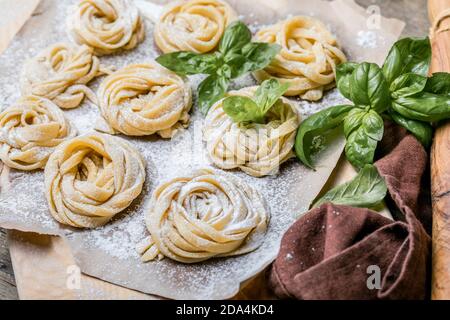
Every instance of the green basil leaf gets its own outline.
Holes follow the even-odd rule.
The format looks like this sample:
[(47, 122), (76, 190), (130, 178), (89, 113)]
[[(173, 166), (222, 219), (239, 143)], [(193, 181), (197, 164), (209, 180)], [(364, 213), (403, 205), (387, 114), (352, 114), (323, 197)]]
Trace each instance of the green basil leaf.
[(337, 87), (342, 95), (348, 99), (351, 99), (351, 90), (350, 81), (353, 71), (357, 68), (359, 64), (357, 63), (350, 62), (346, 62), (341, 64), (337, 66), (336, 73), (336, 83)]
[(259, 106), (250, 98), (241, 96), (231, 96), (224, 99), (223, 104), (223, 108), (225, 112), (233, 121), (237, 123), (242, 122), (251, 122), (264, 123), (264, 115), (261, 114)]
[(411, 97), (399, 97), (392, 102), (392, 108), (398, 113), (407, 118), (415, 120), (430, 122), (434, 122), (449, 118), (450, 118), (450, 95), (441, 95), (424, 92)]
[(427, 148), (431, 145), (433, 134), (433, 127), (428, 123), (409, 119), (404, 117), (398, 113), (392, 110), (390, 110), (389, 114), (394, 122), (398, 124), (406, 129), (410, 132), (421, 142), (423, 146)]
[(229, 65), (225, 64), (224, 63), (216, 72), (216, 73), (218, 76), (228, 80), (232, 79), (233, 75), (233, 71), (232, 69)]
[(209, 74), (214, 73), (217, 68), (220, 67), (221, 63), (220, 57), (216, 54), (205, 54), (201, 55), (196, 53), (180, 51), (181, 52), (176, 52), (162, 55), (155, 59), (157, 62), (168, 69), (182, 75), (205, 74)]
[(378, 112), (382, 112), (387, 109), (390, 103), (390, 99), (389, 88), (381, 70), (378, 65), (364, 62), (357, 66), (350, 79), (351, 94), (351, 99), (356, 105), (369, 106)]
[(247, 26), (243, 22), (239, 21), (235, 21), (226, 28), (219, 45), (219, 51), (223, 53), (227, 53), (231, 51), (240, 51), (244, 46), (250, 42), (252, 37), (251, 32)]
[(229, 83), (229, 80), (225, 78), (215, 74), (216, 75), (211, 75), (206, 78), (199, 86), (198, 91), (198, 105), (203, 114), (206, 114), (211, 106), (216, 102), (225, 96), (225, 94), (227, 91)]
[(265, 115), (269, 110), (283, 95), (289, 87), (288, 83), (281, 84), (278, 80), (274, 79), (270, 79), (262, 82), (262, 83), (256, 91), (254, 100), (259, 107), (261, 111), (261, 113)]
[(362, 124), (362, 120), (363, 118), (367, 113), (367, 111), (363, 109), (355, 108), (351, 110), (350, 111), (344, 120), (344, 133), (347, 138), (355, 129), (357, 129)]
[(381, 141), (383, 137), (384, 131), (384, 122), (382, 117), (377, 113), (371, 110), (363, 117), (362, 122), (362, 128), (367, 136), (368, 136), (372, 139), (377, 141)]
[(376, 167), (372, 165), (365, 165), (357, 175), (357, 176), (350, 181), (336, 187), (329, 191), (312, 206), (317, 207), (327, 202), (330, 202), (339, 205), (346, 205), (355, 207), (372, 208), (376, 206), (385, 198), (387, 191), (387, 187), (384, 178), (380, 176)]
[(245, 64), (239, 68), (242, 70), (240, 72), (241, 74), (254, 71), (263, 69), (268, 66), (279, 52), (280, 52), (281, 48), (278, 44), (271, 44), (259, 42), (254, 42), (248, 44), (243, 47), (242, 51), (242, 55), (245, 56), (246, 60)]
[(442, 94), (449, 95), (450, 93), (450, 73), (440, 72), (438, 73), (434, 73), (428, 80), (425, 87), (425, 92), (433, 93), (438, 94)]
[(373, 163), (374, 154), (377, 146), (377, 141), (372, 139), (366, 135), (362, 129), (358, 129), (353, 132), (347, 139), (345, 149), (345, 153), (347, 158), (352, 165), (359, 169), (365, 165)]
[(295, 151), (298, 158), (308, 167), (313, 168), (311, 155), (312, 151), (313, 139), (317, 136), (325, 133), (328, 131), (341, 125), (345, 117), (350, 110), (355, 107), (351, 105), (339, 105), (322, 110), (310, 116), (301, 123), (297, 132), (295, 146)]
[(405, 97), (414, 95), (423, 91), (427, 83), (427, 77), (412, 73), (408, 73), (400, 76), (393, 81), (390, 86), (391, 96), (395, 99), (399, 97)]
[(352, 131), (347, 138), (345, 149), (347, 159), (357, 168), (361, 168), (367, 164), (372, 164), (376, 148), (378, 143), (382, 138), (384, 130), (384, 125), (383, 120), (379, 114), (371, 110), (362, 117), (360, 126)]
[(239, 77), (247, 72), (244, 67), (244, 66), (247, 61), (246, 57), (244, 56), (240, 53), (232, 52), (233, 53), (229, 53), (224, 56), (224, 61), (226, 65), (229, 70), (229, 78), (232, 79)]
[(387, 57), (383, 66), (383, 72), (388, 83), (392, 83), (397, 78), (403, 74), (408, 73), (413, 73), (424, 76), (428, 76), (429, 67), (431, 59), (431, 46), (428, 38), (421, 39), (405, 38), (396, 42), (391, 49)]
[(264, 80), (255, 93), (255, 97), (252, 99), (247, 97), (237, 96), (232, 96), (225, 99), (223, 103), (223, 108), (226, 114), (231, 117), (234, 122), (247, 122), (264, 123), (266, 113), (274, 106), (290, 85), (286, 84), (280, 84), (278, 80), (274, 79)]

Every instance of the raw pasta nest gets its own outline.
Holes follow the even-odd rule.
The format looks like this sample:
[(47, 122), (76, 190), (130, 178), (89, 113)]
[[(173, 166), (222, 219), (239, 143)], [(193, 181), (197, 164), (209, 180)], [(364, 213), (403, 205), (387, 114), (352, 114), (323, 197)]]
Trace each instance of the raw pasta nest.
[(217, 47), (226, 27), (232, 22), (237, 19), (237, 15), (233, 9), (226, 2), (218, 0), (179, 0), (174, 3), (168, 4), (155, 27), (154, 35), (157, 46), (165, 53), (169, 53), (179, 51), (190, 51), (198, 53), (204, 53), (212, 51)]
[(103, 225), (109, 221), (118, 213), (126, 209), (141, 192), (145, 178), (145, 168), (143, 160), (139, 152), (129, 143), (121, 138), (99, 133), (90, 133), (69, 140), (61, 144), (50, 157), (45, 168), (45, 192), (51, 215), (60, 223), (75, 227), (93, 228)]
[(207, 170), (200, 170), (191, 176), (174, 179), (159, 186), (154, 192), (146, 211), (146, 224), (151, 236), (142, 241), (136, 249), (142, 254), (142, 261), (148, 261), (158, 258), (166, 257), (184, 263), (193, 263), (203, 261), (211, 258), (238, 255), (250, 252), (259, 247), (263, 240), (266, 232), (269, 219), (269, 215), (262, 197), (257, 191), (245, 183), (232, 176)]
[(65, 117), (63, 111), (48, 99), (32, 96), (28, 96), (20, 100), (0, 113), (0, 159), (9, 167), (21, 170), (30, 170), (39, 169), (44, 167), (50, 154), (53, 152), (55, 147), (65, 140), (75, 136), (76, 132)]
[[(215, 165), (222, 169), (230, 169), (239, 168), (248, 174), (257, 177), (274, 174), (278, 171), (280, 164), (286, 161), (293, 156), (292, 149), (294, 145), (296, 132), (300, 122), (300, 114), (288, 99), (282, 97), (270, 110), (266, 115), (266, 124), (253, 123), (247, 124), (236, 123), (223, 111), (223, 99), (214, 104), (209, 111), (205, 120), (203, 132), (203, 138), (206, 142), (206, 146), (209, 157)], [(253, 97), (257, 87), (250, 87), (235, 91), (231, 91), (227, 95), (237, 95), (249, 97)]]
[(96, 54), (101, 55), (105, 55), (113, 53), (121, 49), (131, 50), (144, 40), (145, 34), (145, 27), (141, 17), (137, 8), (131, 0), (81, 0), (77, 5), (72, 7), (72, 11), (68, 18), (67, 23), (69, 32), (75, 41), (80, 44), (85, 44), (93, 48)]
[(255, 36), (255, 40), (264, 42), (273, 43), (280, 45), (282, 49), (269, 66), (262, 70), (253, 72), (259, 83), (269, 78), (275, 78), (282, 82), (287, 82), (291, 85), (285, 95), (290, 96), (295, 96), (299, 95), (304, 99), (314, 101), (321, 99), (324, 91), (330, 89), (334, 86), (336, 65), (346, 61), (344, 53), (340, 50), (335, 38), (327, 29), (323, 23), (316, 19), (304, 16), (296, 16), (267, 27), (262, 28)]
[(137, 136), (150, 135), (156, 133), (165, 138), (172, 137), (177, 129), (188, 126), (189, 120), (189, 113), (192, 103), (190, 86), (178, 75), (154, 63), (135, 64), (124, 67), (104, 79), (98, 91), (98, 97), (102, 115), (107, 124), (97, 123), (97, 129), (111, 133), (120, 132), (126, 135)]
[(78, 107), (86, 95), (92, 102), (96, 102), (95, 94), (85, 85), (93, 79), (93, 78), (108, 71), (100, 67), (99, 59), (93, 55), (93, 50), (85, 45), (80, 46), (64, 43), (57, 43), (47, 48), (36, 56), (25, 63), (22, 72), (21, 79), (22, 95), (34, 95), (44, 97), (51, 100), (60, 107), (66, 109)]

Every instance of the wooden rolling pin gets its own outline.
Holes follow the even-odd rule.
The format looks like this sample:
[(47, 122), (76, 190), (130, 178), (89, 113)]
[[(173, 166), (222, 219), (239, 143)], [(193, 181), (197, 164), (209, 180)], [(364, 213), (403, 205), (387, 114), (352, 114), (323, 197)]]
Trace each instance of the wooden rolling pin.
[[(436, 131), (431, 153), (431, 168), (433, 211), (432, 250), (432, 299), (450, 299), (450, 120), (438, 127)], [(428, 0), (428, 8), (431, 25), (430, 35), (432, 43), (432, 58), (431, 71), (436, 72), (443, 71), (450, 72), (450, 0)]]

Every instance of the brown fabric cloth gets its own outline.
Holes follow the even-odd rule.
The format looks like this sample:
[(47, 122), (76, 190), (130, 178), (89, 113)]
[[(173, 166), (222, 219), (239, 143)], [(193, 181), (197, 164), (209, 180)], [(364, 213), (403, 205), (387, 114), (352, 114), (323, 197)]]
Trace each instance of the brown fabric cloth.
[[(381, 175), (385, 178), (392, 201), (398, 207), (398, 216), (396, 221), (390, 220), (371, 210), (326, 204), (310, 211), (300, 218), (285, 234), (282, 240), (279, 254), (270, 271), (268, 283), (279, 298), (310, 299), (424, 299), (428, 297), (431, 248), (431, 240), (425, 229), (431, 225), (431, 211), (429, 199), (421, 190), (421, 186), (427, 166), (428, 158), (426, 151), (416, 139), (398, 127), (388, 123), (382, 143), (377, 152), (382, 158), (375, 163)], [(368, 278), (373, 272), (368, 273), (368, 266), (379, 266), (381, 273), (381, 289), (369, 289), (367, 283)]]

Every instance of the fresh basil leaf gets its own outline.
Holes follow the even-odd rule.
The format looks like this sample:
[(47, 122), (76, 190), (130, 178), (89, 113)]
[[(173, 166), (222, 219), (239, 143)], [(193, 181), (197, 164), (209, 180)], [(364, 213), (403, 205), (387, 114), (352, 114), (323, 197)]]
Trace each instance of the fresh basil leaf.
[(362, 120), (363, 118), (367, 113), (367, 111), (363, 109), (355, 108), (348, 113), (344, 120), (344, 133), (347, 138), (355, 129), (357, 129), (362, 124)]
[(201, 55), (196, 53), (180, 51), (181, 52), (176, 52), (162, 55), (155, 59), (157, 62), (168, 69), (179, 74), (185, 75), (202, 74), (210, 74), (214, 72), (221, 64), (220, 57), (216, 54), (205, 54)]
[(426, 148), (430, 146), (432, 141), (433, 133), (433, 127), (429, 123), (423, 122), (416, 120), (412, 120), (404, 117), (398, 113), (392, 110), (390, 110), (389, 114), (394, 122), (398, 124), (406, 129), (414, 135), (421, 143)]
[(372, 139), (377, 141), (381, 141), (383, 137), (384, 131), (384, 122), (382, 117), (377, 113), (372, 110), (371, 110), (363, 117), (362, 122), (362, 127), (366, 135), (370, 137)]
[(439, 73), (435, 73), (429, 78), (428, 79), (424, 91), (426, 92), (438, 94), (442, 94), (449, 95), (450, 93), (450, 73), (440, 72)]
[(280, 84), (278, 80), (274, 79), (269, 80), (265, 80), (258, 88), (255, 93), (255, 97), (252, 99), (247, 97), (237, 96), (232, 96), (225, 99), (223, 103), (223, 108), (226, 114), (231, 117), (234, 122), (247, 122), (264, 123), (266, 113), (274, 106), (290, 85), (286, 84)]
[(350, 81), (350, 85), (351, 89), (350, 93), (351, 99), (356, 105), (369, 106), (378, 112), (382, 112), (387, 109), (390, 103), (390, 99), (389, 88), (381, 70), (378, 65), (371, 63), (364, 62), (357, 66), (353, 72)]
[(243, 22), (239, 21), (235, 21), (226, 28), (219, 45), (219, 51), (223, 53), (227, 53), (231, 51), (240, 51), (244, 46), (250, 42), (252, 37), (251, 32), (247, 26)]
[(450, 95), (441, 95), (425, 92), (424, 92), (417, 95), (409, 97), (400, 97), (392, 102), (392, 108), (398, 113), (407, 118), (415, 120), (430, 122), (434, 122), (449, 118), (450, 118)]
[(408, 73), (400, 76), (393, 81), (390, 86), (391, 96), (395, 99), (399, 97), (405, 97), (414, 95), (423, 91), (427, 83), (427, 77), (412, 73)]
[(311, 155), (312, 151), (313, 139), (319, 135), (326, 133), (329, 130), (337, 127), (342, 124), (344, 118), (350, 110), (355, 107), (351, 105), (339, 105), (322, 110), (312, 115), (301, 123), (297, 132), (295, 146), (295, 151), (298, 158), (308, 167), (313, 168)]
[(346, 62), (341, 64), (337, 66), (336, 71), (336, 83), (337, 87), (342, 95), (347, 99), (351, 99), (351, 90), (350, 81), (353, 71), (357, 68), (359, 64), (357, 63), (350, 62)]
[(216, 73), (218, 76), (229, 80), (233, 78), (233, 71), (231, 67), (229, 65), (225, 64), (224, 63), (216, 72)]
[(359, 169), (364, 165), (373, 163), (374, 154), (377, 146), (377, 141), (372, 139), (366, 135), (362, 129), (358, 129), (353, 132), (347, 139), (345, 147), (345, 153), (348, 160), (352, 165)]
[(265, 115), (268, 111), (283, 95), (289, 87), (288, 83), (281, 84), (278, 80), (274, 79), (270, 79), (262, 82), (262, 83), (258, 88), (255, 94), (255, 101), (261, 110), (261, 112)]
[(387, 192), (387, 187), (384, 178), (380, 176), (376, 167), (372, 165), (365, 165), (357, 175), (357, 176), (350, 181), (336, 187), (329, 191), (312, 206), (317, 207), (327, 202), (330, 202), (339, 205), (346, 205), (355, 207), (372, 208), (379, 204), (385, 197)]
[(247, 72), (244, 67), (244, 66), (247, 61), (246, 57), (241, 54), (241, 53), (232, 52), (227, 54), (224, 57), (224, 61), (226, 65), (229, 70), (229, 78), (232, 79), (239, 77)]
[(421, 39), (405, 38), (396, 42), (391, 49), (387, 57), (383, 66), (383, 72), (388, 83), (392, 83), (397, 78), (403, 74), (408, 73), (413, 73), (424, 76), (428, 76), (429, 67), (431, 59), (431, 46), (428, 38)]
[(382, 138), (384, 130), (384, 125), (383, 120), (380, 115), (371, 109), (362, 117), (360, 126), (352, 131), (347, 138), (345, 149), (346, 157), (355, 167), (360, 168), (367, 164), (372, 164), (376, 148), (378, 143)]
[(216, 102), (222, 98), (223, 98), (228, 88), (229, 80), (216, 74), (208, 76), (199, 86), (198, 91), (198, 105), (203, 114), (206, 114), (211, 106)]
[(260, 109), (258, 105), (250, 98), (241, 96), (231, 96), (224, 99), (223, 104), (223, 108), (225, 112), (233, 121), (237, 123), (242, 122), (251, 122), (264, 123), (264, 115), (260, 113)]
[(242, 70), (240, 72), (241, 74), (254, 71), (263, 69), (268, 66), (279, 52), (280, 52), (281, 48), (279, 45), (260, 42), (254, 42), (248, 44), (243, 47), (242, 51), (242, 55), (245, 56), (246, 60), (245, 64), (239, 68)]
[(275, 44), (261, 43), (249, 43), (242, 48), (242, 52), (235, 52), (233, 51), (225, 55), (224, 58), (225, 63), (231, 67), (232, 78), (236, 78), (246, 73), (262, 69), (269, 65), (270, 63), (279, 51), (281, 47)]

